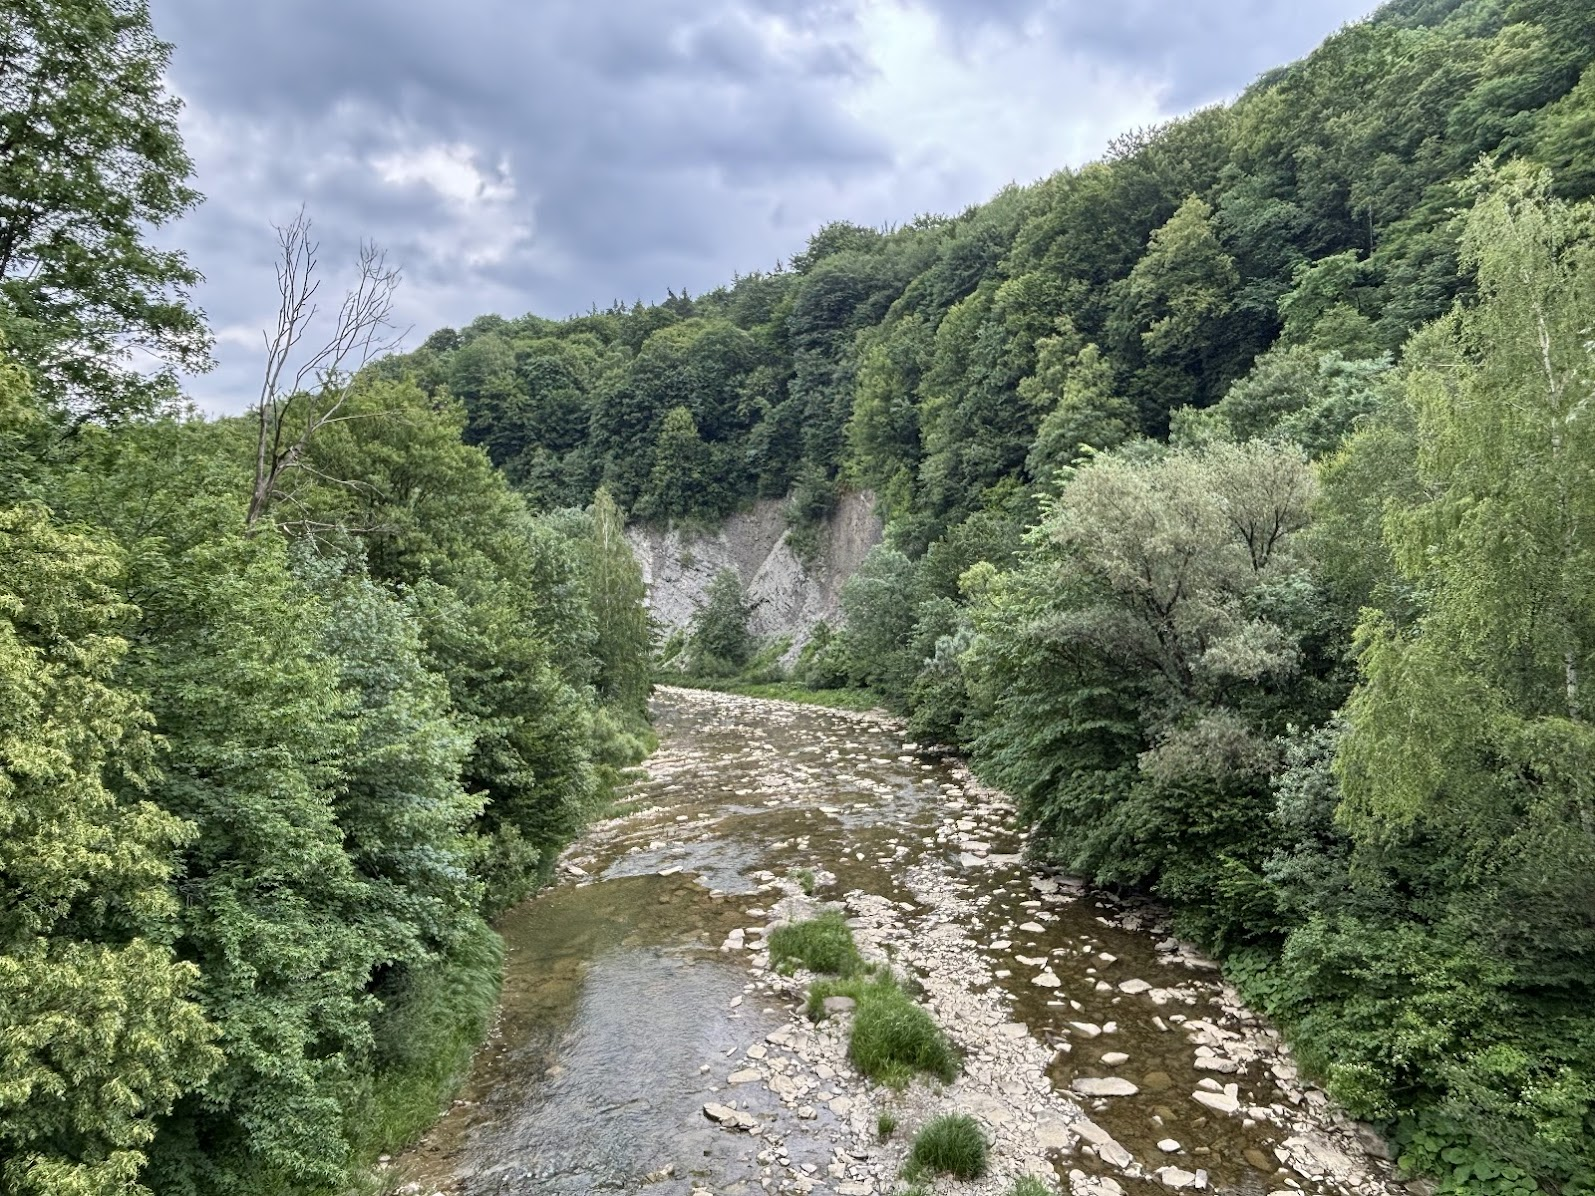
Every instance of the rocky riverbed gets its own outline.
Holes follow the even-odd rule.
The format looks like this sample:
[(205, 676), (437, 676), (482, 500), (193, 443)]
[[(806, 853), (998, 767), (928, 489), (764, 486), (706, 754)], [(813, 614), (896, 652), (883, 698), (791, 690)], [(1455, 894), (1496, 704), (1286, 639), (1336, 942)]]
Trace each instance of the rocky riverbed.
[[(1028, 1172), (1075, 1196), (1191, 1191), (1368, 1195), (1399, 1191), (1382, 1143), (1302, 1080), (1277, 1032), (1246, 1010), (1211, 962), (1170, 935), (1155, 910), (1124, 907), (1072, 879), (1027, 867), (1011, 802), (977, 783), (959, 761), (919, 748), (892, 719), (686, 690), (660, 689), (654, 707), (663, 743), (617, 816), (594, 827), (562, 857), (560, 882), (506, 917), (507, 973), (501, 1016), (455, 1109), (389, 1173), (400, 1192), (481, 1194), (606, 1191), (715, 1196), (766, 1191), (871, 1196), (904, 1188), (898, 1175), (915, 1129), (943, 1111), (975, 1116), (993, 1144), (991, 1174), (976, 1182), (937, 1181), (938, 1191), (999, 1194)], [(844, 909), (867, 958), (894, 966), (964, 1054), (964, 1072), (950, 1085), (920, 1081), (900, 1093), (865, 1081), (846, 1062), (848, 1010), (813, 1024), (802, 1014), (807, 977), (775, 974), (763, 945), (772, 927), (828, 907)]]

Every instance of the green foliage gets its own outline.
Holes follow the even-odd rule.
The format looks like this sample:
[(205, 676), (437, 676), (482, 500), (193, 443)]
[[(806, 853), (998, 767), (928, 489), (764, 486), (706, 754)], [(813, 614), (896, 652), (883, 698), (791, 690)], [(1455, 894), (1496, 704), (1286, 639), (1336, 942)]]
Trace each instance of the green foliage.
[(897, 1117), (891, 1111), (883, 1111), (878, 1115), (876, 1128), (878, 1139), (884, 1142), (894, 1134), (899, 1124)]
[(982, 1130), (973, 1118), (960, 1114), (946, 1114), (933, 1119), (917, 1132), (909, 1154), (908, 1168), (914, 1175), (945, 1174), (964, 1180), (977, 1179), (986, 1174), (989, 1146)]
[(59, 530), (38, 507), (0, 508), (0, 1044), (0, 1190), (18, 1193), (119, 1193), (133, 1191), (159, 1118), (218, 1067), (212, 1031), (192, 998), (199, 971), (171, 950), (178, 905), (170, 888), (173, 849), (193, 841), (196, 829), (147, 800), (157, 776), (148, 710), (116, 677), (130, 646), (122, 634), (136, 613), (117, 596), (118, 555), (103, 542)]
[(589, 510), (590, 526), (585, 537), (582, 574), (586, 592), (586, 607), (591, 613), (595, 634), (592, 650), (598, 665), (594, 681), (602, 698), (621, 709), (641, 716), (651, 687), (648, 665), (653, 636), (645, 605), (646, 591), (640, 567), (626, 540), (621, 512), (605, 489), (599, 489)]
[[(147, 409), (175, 390), (175, 368), (200, 369), (208, 360), (209, 333), (187, 293), (200, 278), (179, 252), (156, 247), (148, 235), (190, 210), (200, 198), (187, 184), (192, 168), (176, 127), (180, 103), (164, 87), (171, 47), (155, 38), (145, 0), (25, 0), (0, 10), (0, 147), (0, 331), (13, 352), (31, 368), (42, 397), (108, 419)], [(144, 354), (163, 364), (152, 376), (136, 357)]]
[[(786, 975), (800, 965), (814, 972), (846, 977), (856, 975), (864, 966), (844, 916), (838, 911), (828, 911), (816, 917), (802, 922), (784, 924), (770, 934), (769, 947), (772, 964)], [(814, 877), (810, 873), (807, 891), (812, 891)]]
[(703, 603), (694, 615), (688, 642), (690, 671), (699, 676), (730, 676), (749, 664), (755, 648), (755, 640), (749, 628), (753, 608), (746, 598), (740, 578), (732, 569), (723, 569), (712, 579)]
[[(24, 554), (6, 565), (7, 685), (15, 689), (2, 761), (0, 803), (10, 842), (30, 858), (6, 863), (5, 875), (34, 896), (4, 903), (20, 918), (0, 945), (0, 976), (14, 1045), (3, 1059), (8, 1191), (190, 1191), (325, 1191), (424, 1126), (447, 1099), (492, 1009), (498, 944), (477, 913), (512, 902), (538, 881), (540, 865), (600, 800), (600, 779), (636, 758), (644, 742), (645, 615), (630, 553), (619, 563), (614, 512), (533, 518), (478, 451), (461, 445), (458, 420), (399, 382), (361, 387), (346, 420), (311, 447), (319, 483), (300, 494), (301, 538), (243, 530), (249, 466), (247, 428), (228, 421), (133, 420), (112, 431), (84, 427), (70, 460), (42, 454), (26, 462), (25, 485), (95, 536), (58, 534), (40, 507), (5, 507), (0, 547)], [(21, 456), (48, 444), (26, 434), (31, 403), (8, 371), (5, 452)], [(27, 826), (60, 845), (50, 880)]]
[[(1502, 1167), (1582, 1185), (1595, 1171), (1588, 1144), (1595, 1111), (1588, 1082), (1592, 1028), (1584, 996), (1595, 961), (1589, 780), (1595, 745), (1584, 711), (1583, 686), (1595, 648), (1586, 535), (1592, 450), (1580, 413), (1588, 397), (1590, 319), (1595, 318), (1595, 242), (1588, 216), (1550, 197), (1546, 181), (1525, 171), (1479, 180), (1486, 189), (1462, 236), (1464, 260), (1476, 269), (1479, 297), (1416, 338), (1406, 391), (1416, 418), (1417, 502), (1388, 504), (1383, 525), (1393, 567), (1412, 588), (1411, 606), (1366, 611), (1357, 636), (1362, 681), (1346, 707), (1346, 730), (1334, 767), (1346, 795), (1340, 816), (1353, 838), (1351, 865), (1361, 887), (1417, 887), (1424, 901), (1291, 938), (1290, 950), (1311, 954), (1320, 973), (1366, 951), (1365, 935), (1412, 942), (1414, 961), (1380, 988), (1367, 986), (1345, 1019), (1376, 1041), (1409, 1024), (1425, 1049), (1404, 1051), (1405, 1067), (1368, 1060), (1358, 1099), (1395, 1111), (1395, 1094), (1419, 1082), (1435, 1112), (1468, 1139), (1454, 1150), (1485, 1151)], [(1336, 1036), (1337, 1057), (1355, 1048)], [(1332, 1075), (1349, 1064), (1326, 1057)]]
[(681, 517), (694, 510), (710, 482), (708, 449), (702, 440), (692, 412), (686, 406), (676, 406), (667, 413), (661, 425), (653, 453), (653, 465), (646, 489), (638, 502), (637, 513), (644, 518), (665, 521)]
[(982, 720), (976, 760), (1022, 800), (1057, 858), (1104, 881), (1147, 884), (1184, 906), (1193, 926), (1213, 940), (1269, 929), (1271, 904), (1258, 873), (1266, 851), (1275, 752), (1269, 734), (1283, 702), (1322, 684), (1301, 676), (1321, 621), (1321, 598), (1299, 541), (1315, 489), (1312, 473), (1296, 447), (1252, 442), (1199, 449), (1102, 455), (1073, 475), (1034, 537), (1024, 566), (984, 587), (972, 610), (975, 635), (961, 665)]
[(383, 1008), (374, 1021), (371, 1077), (352, 1114), (355, 1158), (370, 1163), (383, 1153), (411, 1143), (436, 1120), (466, 1076), (478, 1045), (483, 1041), (497, 1006), (503, 962), (502, 942), (486, 924), (477, 919), (427, 969), (413, 969), (383, 985)]
[(1009, 1190), (1008, 1196), (1053, 1196), (1054, 1189), (1042, 1179), (1033, 1175), (1026, 1175), (1017, 1178)]
[(876, 546), (842, 588), (842, 607), (846, 618), (845, 643), (853, 680), (899, 706), (903, 702), (919, 665), (913, 650), (915, 570), (912, 562), (902, 553), (888, 545)]
[(834, 631), (827, 622), (821, 621), (814, 626), (808, 640), (800, 651), (793, 672), (794, 679), (813, 690), (840, 688), (846, 685), (850, 677), (851, 667), (846, 639)]

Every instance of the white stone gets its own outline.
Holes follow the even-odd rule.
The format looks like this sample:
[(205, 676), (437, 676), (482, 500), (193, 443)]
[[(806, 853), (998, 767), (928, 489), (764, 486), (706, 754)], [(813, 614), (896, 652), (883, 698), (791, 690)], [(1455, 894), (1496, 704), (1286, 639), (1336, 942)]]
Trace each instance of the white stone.
[(1118, 1077), (1081, 1077), (1072, 1081), (1071, 1087), (1075, 1092), (1088, 1096), (1133, 1096), (1139, 1091), (1137, 1086), (1128, 1080)]
[(1113, 1051), (1104, 1053), (1101, 1057), (1101, 1062), (1108, 1066), (1119, 1066), (1125, 1063), (1129, 1060), (1129, 1055), (1123, 1052)]
[(1169, 1138), (1161, 1140), (1157, 1143), (1159, 1149), (1167, 1153), (1173, 1153), (1178, 1152), (1181, 1148), (1181, 1144), (1176, 1140)]
[(1077, 1169), (1069, 1171), (1069, 1189), (1072, 1196), (1124, 1196), (1124, 1190), (1120, 1184), (1110, 1177), (1092, 1177)]
[(1130, 1151), (1122, 1145), (1110, 1138), (1107, 1142), (1096, 1144), (1096, 1150), (1099, 1157), (1122, 1170), (1131, 1167), (1134, 1162), (1134, 1158)]
[(1120, 991), (1128, 995), (1138, 995), (1150, 991), (1153, 986), (1147, 981), (1140, 979), (1130, 979), (1119, 983), (1118, 987)]
[(1213, 1110), (1227, 1114), (1234, 1114), (1240, 1109), (1240, 1103), (1238, 1099), (1227, 1094), (1204, 1091), (1198, 1091), (1192, 1094), (1194, 1100)]

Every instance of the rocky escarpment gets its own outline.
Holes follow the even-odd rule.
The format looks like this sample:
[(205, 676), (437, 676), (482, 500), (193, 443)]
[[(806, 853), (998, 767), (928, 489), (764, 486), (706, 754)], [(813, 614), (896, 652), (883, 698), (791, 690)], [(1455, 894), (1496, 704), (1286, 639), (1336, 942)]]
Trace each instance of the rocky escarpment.
[(805, 641), (816, 623), (839, 624), (841, 587), (882, 537), (882, 524), (874, 513), (874, 495), (864, 492), (845, 496), (821, 528), (817, 558), (807, 567), (790, 545), (783, 501), (762, 500), (746, 511), (732, 515), (717, 531), (705, 534), (636, 526), (626, 533), (648, 584), (650, 613), (667, 631), (686, 628), (704, 599), (711, 581), (723, 568), (737, 573), (754, 608), (750, 629), (758, 636), (791, 636), (795, 648)]

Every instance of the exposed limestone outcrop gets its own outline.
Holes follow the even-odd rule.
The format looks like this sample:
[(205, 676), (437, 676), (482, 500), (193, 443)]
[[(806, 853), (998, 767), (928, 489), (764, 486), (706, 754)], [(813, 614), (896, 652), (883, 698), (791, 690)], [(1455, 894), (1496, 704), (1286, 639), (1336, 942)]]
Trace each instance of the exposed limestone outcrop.
[(750, 627), (757, 636), (792, 636), (794, 650), (802, 645), (817, 622), (824, 621), (835, 627), (841, 622), (840, 598), (842, 586), (882, 537), (882, 526), (874, 511), (874, 495), (866, 492), (845, 495), (821, 529), (819, 554), (808, 568), (790, 547), (782, 500), (762, 500), (746, 511), (732, 515), (717, 531), (705, 534), (634, 526), (626, 532), (648, 587), (650, 613), (668, 630), (685, 629), (705, 597), (710, 583), (723, 568), (735, 570), (755, 608)]

